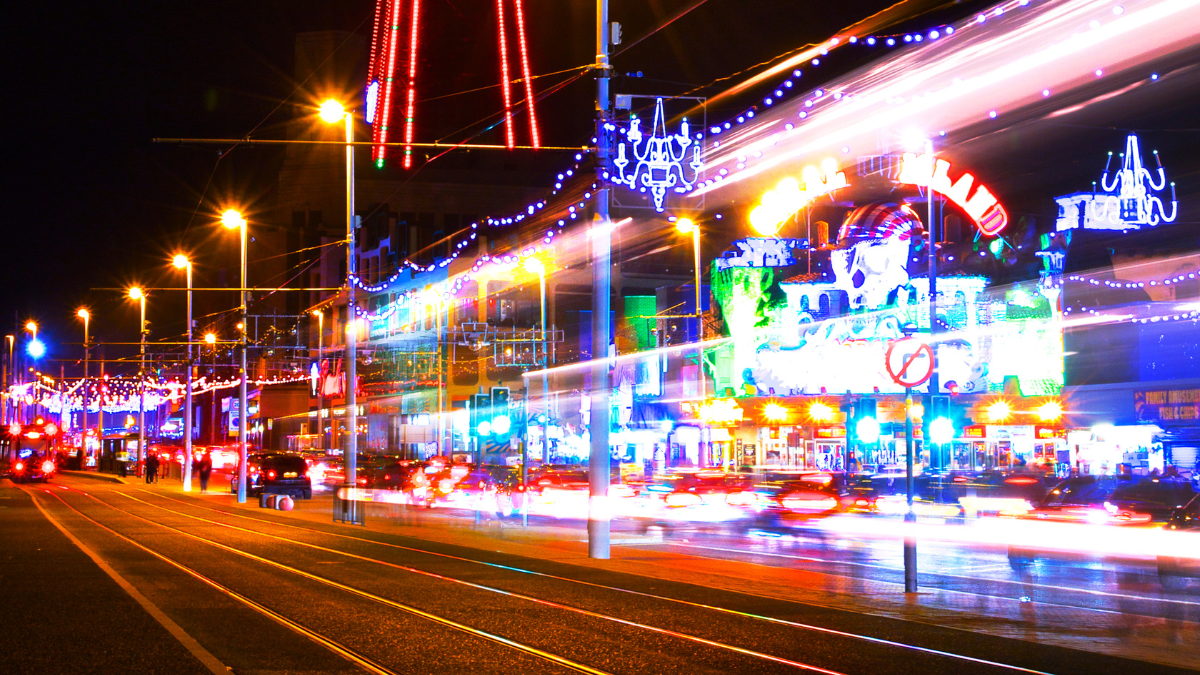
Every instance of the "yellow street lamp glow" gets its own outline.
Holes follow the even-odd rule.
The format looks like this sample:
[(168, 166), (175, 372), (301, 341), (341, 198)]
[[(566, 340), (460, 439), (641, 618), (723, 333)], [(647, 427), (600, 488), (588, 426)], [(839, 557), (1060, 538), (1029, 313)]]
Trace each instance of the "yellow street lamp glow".
[(176, 254), (173, 258), (172, 262), (174, 267), (178, 269), (183, 269), (187, 268), (190, 263), (186, 255), (182, 254)]
[(778, 403), (770, 402), (763, 407), (763, 418), (772, 422), (780, 422), (784, 421), (788, 418), (789, 412), (788, 408)]
[(141, 288), (136, 286), (130, 288), (128, 292), (128, 296), (132, 299), (139, 300), (143, 298), (144, 294)]
[(244, 225), (246, 221), (243, 218), (240, 212), (234, 209), (230, 209), (223, 212), (221, 218), (223, 226), (228, 229), (237, 229)]
[(310, 313), (315, 317), (321, 317), (324, 313), (320, 310), (314, 310)]
[(987, 413), (988, 417), (991, 422), (1002, 422), (1008, 419), (1012, 412), (1011, 408), (1006, 401), (1000, 400), (991, 404), (987, 409)]
[(813, 421), (820, 422), (828, 422), (832, 421), (834, 413), (832, 408), (823, 402), (818, 401), (811, 404), (808, 412), (809, 416)]
[(78, 317), (85, 320), (89, 319), (90, 315), (89, 311), (85, 308), (80, 308), (77, 312)]
[(244, 330), (244, 323), (240, 322), (236, 324), (236, 329), (240, 331)]
[(345, 114), (345, 110), (342, 104), (335, 100), (330, 99), (323, 102), (320, 107), (319, 111), (319, 115), (322, 120), (327, 123), (335, 123), (343, 119)]
[(38, 330), (38, 325), (33, 321), (29, 321), (25, 326), (26, 331), (35, 332)]
[(690, 234), (697, 228), (693, 220), (689, 218), (679, 218), (676, 222), (676, 229), (681, 233), (686, 234)]
[(540, 275), (545, 273), (546, 268), (544, 263), (539, 257), (530, 257), (525, 259), (523, 266), (527, 272)]
[(205, 342), (211, 345), (215, 344), (217, 337), (215, 334), (210, 332), (210, 333), (205, 334), (204, 338)]
[(1039, 418), (1043, 421), (1053, 421), (1057, 420), (1062, 416), (1063, 412), (1061, 405), (1055, 401), (1050, 401), (1039, 407), (1036, 412)]

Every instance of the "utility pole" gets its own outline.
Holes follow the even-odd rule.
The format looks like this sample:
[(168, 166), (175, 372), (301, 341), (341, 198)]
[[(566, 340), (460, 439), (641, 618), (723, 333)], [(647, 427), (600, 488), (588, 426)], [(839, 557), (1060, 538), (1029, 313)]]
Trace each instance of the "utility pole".
[(609, 91), (610, 65), (608, 61), (610, 37), (608, 0), (597, 0), (597, 46), (595, 67), (597, 82), (596, 120), (597, 153), (596, 164), (597, 195), (596, 210), (591, 233), (593, 279), (591, 403), (590, 426), (588, 552), (590, 558), (605, 559), (610, 558), (610, 509), (608, 501), (610, 462), (609, 434), (610, 424), (608, 354), (610, 330), (611, 256), (611, 220), (609, 211), (610, 197), (608, 181), (604, 174), (608, 166), (610, 151), (606, 126), (609, 116)]
[(336, 515), (341, 520), (353, 523), (360, 523), (357, 497), (354, 491), (357, 485), (357, 450), (356, 349), (358, 322), (355, 312), (355, 284), (353, 279), (357, 277), (354, 200), (354, 176), (353, 115), (348, 111), (345, 115), (346, 139), (346, 166), (347, 272), (347, 290), (348, 294), (347, 311), (348, 322), (345, 339), (346, 349), (345, 418), (348, 436), (344, 445), (345, 489), (349, 498), (344, 511)]

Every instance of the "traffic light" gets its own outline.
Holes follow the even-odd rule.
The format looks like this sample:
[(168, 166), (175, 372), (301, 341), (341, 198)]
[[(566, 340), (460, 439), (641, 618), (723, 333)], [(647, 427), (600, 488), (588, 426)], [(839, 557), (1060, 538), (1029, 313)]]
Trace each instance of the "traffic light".
[(507, 437), (511, 434), (512, 424), (509, 409), (509, 387), (492, 387), (490, 399), (491, 411), (491, 434), (496, 437)]
[(491, 409), (490, 396), (486, 394), (473, 394), (470, 399), (470, 407), (469, 411), (470, 421), (470, 434), (476, 436), (488, 436), (491, 432)]
[(880, 427), (877, 416), (877, 401), (873, 398), (863, 398), (856, 402), (854, 417), (854, 429), (856, 438), (861, 442), (867, 444), (873, 444), (878, 441), (880, 434)]
[(951, 442), (956, 435), (956, 429), (951, 414), (949, 397), (942, 395), (934, 395), (928, 413), (930, 419), (929, 428), (929, 439), (930, 443), (942, 444)]

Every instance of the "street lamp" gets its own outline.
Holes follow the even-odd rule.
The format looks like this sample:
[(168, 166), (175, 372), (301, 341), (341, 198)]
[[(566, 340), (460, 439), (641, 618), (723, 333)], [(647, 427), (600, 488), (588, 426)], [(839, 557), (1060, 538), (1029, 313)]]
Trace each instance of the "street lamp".
[(140, 341), (139, 401), (138, 436), (137, 475), (141, 475), (143, 461), (145, 454), (145, 365), (146, 343), (146, 295), (140, 287), (134, 286), (129, 289), (128, 294), (129, 298), (139, 301), (140, 309), (140, 321), (139, 325)]
[(187, 347), (186, 378), (184, 427), (185, 441), (185, 449), (183, 465), (183, 492), (190, 492), (192, 483), (191, 469), (193, 454), (192, 444), (193, 366), (192, 362), (193, 356), (192, 339), (193, 335), (192, 302), (192, 263), (183, 253), (174, 255), (172, 263), (176, 269), (186, 270), (187, 296), (187, 319), (186, 323)]
[[(703, 342), (702, 295), (702, 288), (701, 284), (702, 276), (700, 240), (700, 233), (699, 228), (692, 219), (684, 217), (676, 220), (676, 228), (681, 234), (692, 234), (693, 244), (695, 279), (695, 314), (697, 322), (697, 342)], [(706, 397), (706, 384), (704, 375), (703, 348), (698, 346), (697, 354), (699, 397), (703, 401)]]
[[(351, 323), (355, 323), (355, 283), (357, 275), (357, 260), (355, 240), (353, 114), (337, 101), (327, 99), (320, 107), (320, 117), (325, 123), (333, 124), (344, 120), (346, 143), (346, 221), (347, 243), (347, 315)], [(346, 334), (345, 358), (346, 366), (346, 425), (351, 430), (343, 450), (345, 477), (344, 488), (352, 491), (357, 485), (356, 467), (357, 457), (357, 373), (356, 354), (357, 330), (349, 330)], [(357, 501), (352, 499), (347, 502), (346, 512), (335, 512), (335, 519), (359, 523)]]
[(239, 229), (241, 247), (241, 286), (240, 290), (241, 339), (239, 401), (238, 418), (239, 452), (237, 502), (243, 504), (246, 500), (246, 465), (248, 452), (247, 439), (248, 416), (247, 391), (247, 332), (244, 328), (248, 325), (247, 306), (247, 240), (248, 222), (237, 210), (229, 209), (222, 213), (222, 224), (227, 229)]
[[(319, 381), (317, 387), (318, 406), (317, 425), (317, 429), (320, 439), (319, 446), (322, 451), (325, 451), (325, 442), (323, 418), (323, 402), (324, 381)], [(320, 373), (321, 363), (323, 359), (323, 310), (314, 310), (311, 314), (318, 319), (318, 357), (317, 362), (318, 374)]]
[(90, 336), (89, 332), (90, 314), (89, 309), (81, 308), (77, 310), (76, 316), (83, 320), (84, 326), (84, 372), (82, 382), (82, 418), (83, 435), (82, 446), (80, 450), (80, 471), (85, 469), (85, 457), (87, 450), (88, 413), (89, 395), (88, 387), (90, 344)]

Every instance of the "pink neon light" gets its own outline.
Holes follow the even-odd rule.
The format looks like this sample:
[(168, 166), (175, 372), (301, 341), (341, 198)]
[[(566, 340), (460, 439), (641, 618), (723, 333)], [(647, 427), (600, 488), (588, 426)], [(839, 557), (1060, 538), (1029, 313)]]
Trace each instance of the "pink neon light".
[[(410, 47), (408, 93), (405, 139), (406, 144), (412, 143), (414, 134), (415, 106), (416, 74), (418, 54), (418, 39), (420, 0), (413, 0), (412, 11), (412, 20), (410, 28)], [(404, 168), (412, 168), (412, 145), (405, 146)]]
[(504, 100), (507, 148), (511, 149), (515, 146), (514, 133), (512, 126), (510, 78), (508, 69), (506, 35), (503, 4), (503, 0), (497, 0), (499, 32), (499, 43), (501, 60), (502, 88)]
[(536, 148), (540, 147), (540, 139), (535, 108), (532, 79), (530, 69), (526, 41), (522, 4), (522, 0), (515, 0), (516, 16), (523, 77), (525, 88), (527, 105), (529, 113), (532, 146)]
[(396, 56), (398, 45), (397, 35), (399, 27), (401, 0), (388, 0), (391, 11), (387, 33), (386, 50), (388, 54), (387, 65), (383, 72), (382, 91), (382, 104), (376, 111), (375, 141), (379, 144), (375, 148), (375, 160), (384, 160), (386, 156), (386, 144), (388, 140), (389, 125), (392, 106), (392, 97), (394, 89), (394, 80)]

